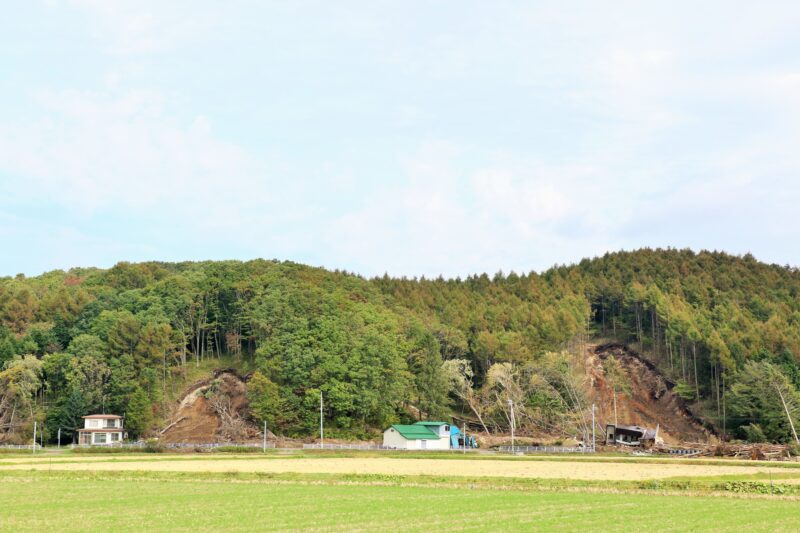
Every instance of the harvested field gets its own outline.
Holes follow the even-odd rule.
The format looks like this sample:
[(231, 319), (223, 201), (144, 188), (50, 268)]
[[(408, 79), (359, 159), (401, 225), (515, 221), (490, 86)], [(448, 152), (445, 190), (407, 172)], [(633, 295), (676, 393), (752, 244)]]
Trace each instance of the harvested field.
[(114, 471), (286, 473), (416, 475), (525, 478), (591, 480), (613, 480), (630, 481), (679, 477), (691, 477), (788, 473), (785, 468), (765, 466), (749, 466), (635, 463), (554, 461), (442, 459), (411, 459), (372, 457), (366, 458), (305, 458), (200, 458), (187, 460), (160, 458), (156, 460), (125, 458), (83, 458), (65, 461), (28, 463), (0, 461), (0, 470)]

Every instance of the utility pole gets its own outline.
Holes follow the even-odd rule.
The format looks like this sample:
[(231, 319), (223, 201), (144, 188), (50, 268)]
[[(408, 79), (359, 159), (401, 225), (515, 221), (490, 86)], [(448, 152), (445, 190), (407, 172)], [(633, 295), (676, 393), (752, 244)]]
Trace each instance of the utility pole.
[(513, 455), (515, 448), (515, 420), (513, 406), (513, 402), (510, 398), (508, 401), (509, 407), (509, 411), (510, 415), (509, 415), (511, 430), (511, 451)]
[(323, 406), (323, 395), (320, 389), (320, 448), (324, 450), (324, 427)]
[(36, 441), (37, 427), (37, 423), (38, 422), (34, 421), (33, 438), (33, 442), (32, 453), (35, 454), (36, 448)]
[(463, 435), (462, 439), (463, 445), (463, 451), (464, 455), (466, 452), (468, 439), (467, 441), (466, 423), (464, 421), (463, 428)]
[(60, 449), (61, 430), (61, 429), (59, 426), (57, 433), (57, 442), (58, 440), (57, 448)]
[(614, 387), (613, 401), (614, 399), (614, 416), (615, 428), (618, 424), (617, 413), (617, 403), (616, 390)]
[(266, 453), (267, 439), (267, 423), (265, 419), (264, 421), (263, 440), (263, 452)]
[(595, 413), (596, 407), (594, 403), (592, 405), (592, 451), (596, 453), (596, 445), (595, 424)]
[(778, 382), (773, 380), (773, 385), (777, 392), (780, 398), (788, 420), (792, 434), (797, 444), (800, 444), (800, 437), (799, 439), (794, 425), (789, 408), (788, 407), (784, 396)]

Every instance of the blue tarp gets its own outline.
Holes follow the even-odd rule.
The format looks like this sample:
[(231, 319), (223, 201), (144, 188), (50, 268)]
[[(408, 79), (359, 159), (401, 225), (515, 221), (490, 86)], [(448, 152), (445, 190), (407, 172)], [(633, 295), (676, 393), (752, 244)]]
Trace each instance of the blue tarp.
[(459, 448), (459, 440), (460, 430), (454, 425), (450, 425), (450, 432), (451, 448)]

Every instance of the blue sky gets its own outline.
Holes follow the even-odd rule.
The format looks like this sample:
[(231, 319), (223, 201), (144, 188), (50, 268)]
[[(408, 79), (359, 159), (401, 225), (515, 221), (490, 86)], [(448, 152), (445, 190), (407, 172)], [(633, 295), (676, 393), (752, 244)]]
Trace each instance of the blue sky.
[(0, 276), (82, 266), (112, 266), (116, 261), (278, 258), (375, 275), (462, 275), (479, 272), (538, 270), (612, 250), (664, 246), (748, 252), (765, 261), (799, 265), (800, 244), (800, 5), (795, 2), (449, 2), (254, 2), (50, 0), (6, 4), (0, 30)]

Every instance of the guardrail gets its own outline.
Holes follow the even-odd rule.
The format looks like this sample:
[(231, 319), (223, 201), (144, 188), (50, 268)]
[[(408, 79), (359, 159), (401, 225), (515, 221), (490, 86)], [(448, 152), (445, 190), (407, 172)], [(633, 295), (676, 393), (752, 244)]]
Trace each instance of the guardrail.
[(497, 446), (496, 450), (501, 452), (510, 453), (578, 453), (582, 454), (589, 453), (594, 453), (593, 449), (589, 447), (576, 447), (554, 446)]
[(38, 449), (42, 449), (42, 446), (37, 443), (34, 445), (30, 445), (28, 444), (24, 445), (8, 444), (0, 445), (0, 449), (13, 449), (28, 450), (32, 450), (34, 446)]
[(699, 454), (704, 451), (700, 449), (670, 449), (666, 452), (672, 455), (694, 455)]

